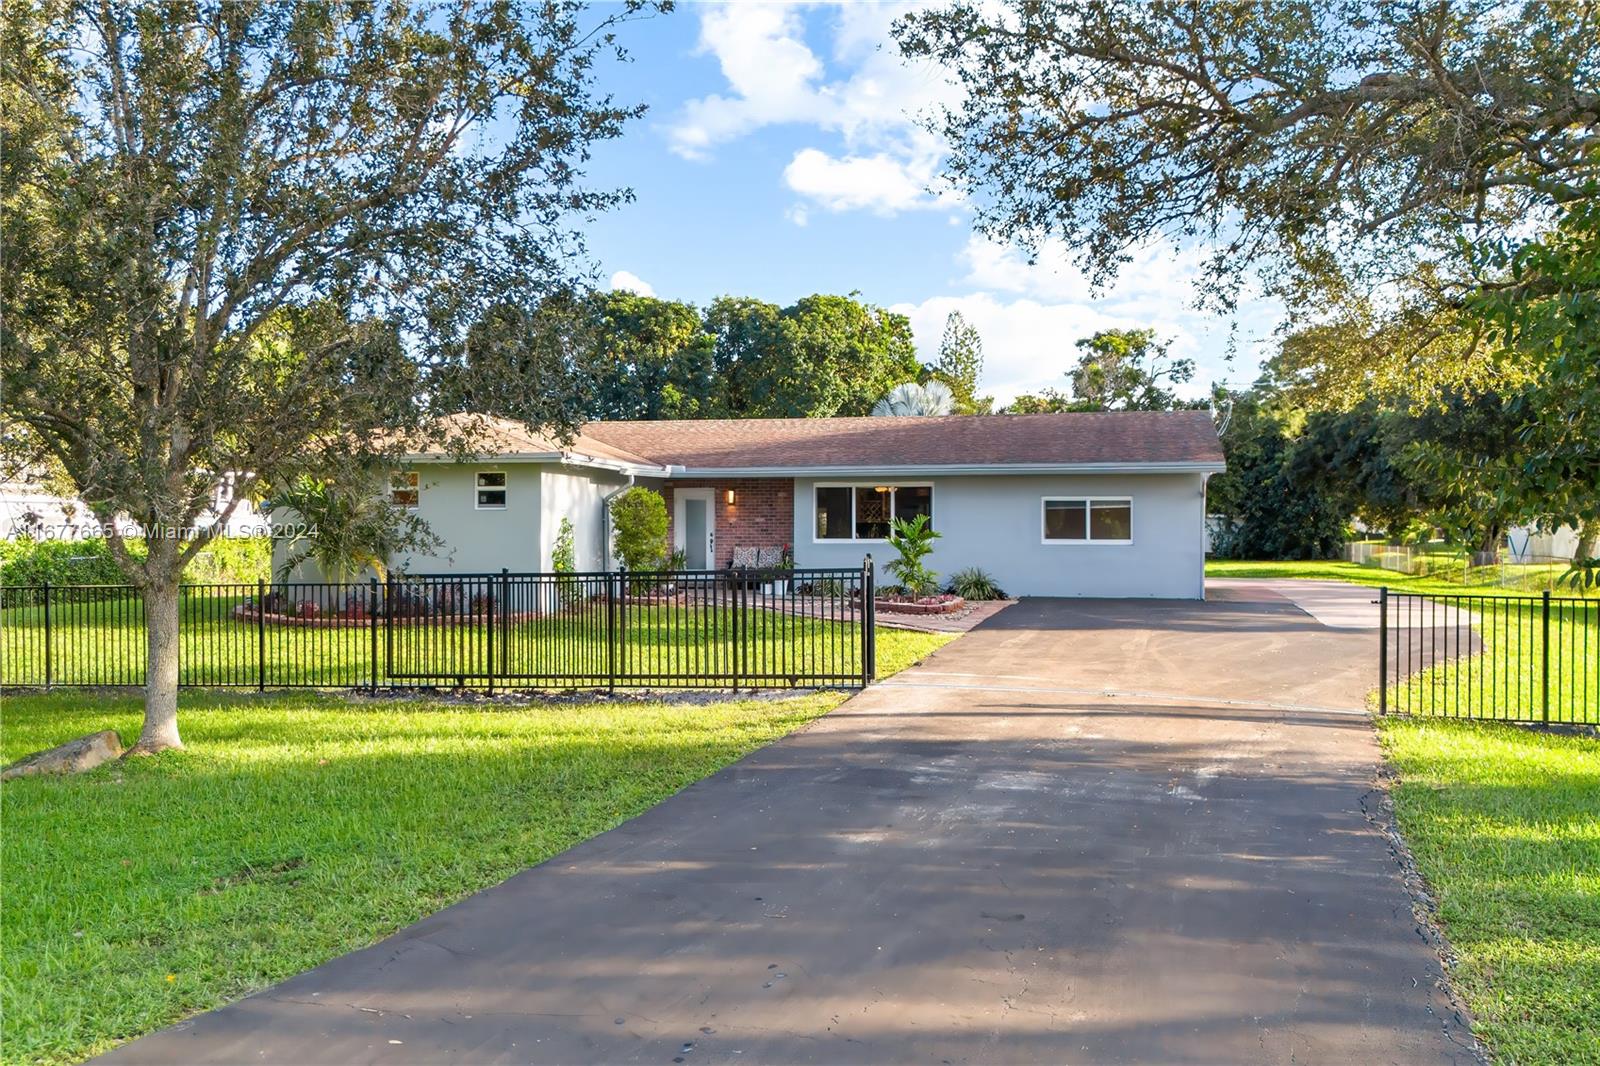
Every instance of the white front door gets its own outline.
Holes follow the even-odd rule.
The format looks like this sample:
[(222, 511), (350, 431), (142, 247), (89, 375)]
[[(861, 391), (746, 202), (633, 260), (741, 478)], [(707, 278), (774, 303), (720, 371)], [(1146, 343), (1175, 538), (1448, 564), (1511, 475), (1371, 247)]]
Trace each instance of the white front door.
[(714, 501), (713, 490), (709, 488), (675, 488), (674, 493), (674, 549), (684, 552), (686, 570), (709, 570), (714, 568)]

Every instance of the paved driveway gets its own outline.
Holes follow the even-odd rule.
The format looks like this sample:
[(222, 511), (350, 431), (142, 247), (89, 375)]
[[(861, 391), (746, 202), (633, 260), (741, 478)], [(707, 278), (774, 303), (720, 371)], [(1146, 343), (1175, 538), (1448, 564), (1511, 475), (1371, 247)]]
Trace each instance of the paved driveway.
[(1420, 936), (1386, 839), (1365, 818), (1377, 750), (1359, 705), (1371, 671), (1371, 633), (1325, 627), (1280, 595), (1250, 588), (1211, 603), (1023, 601), (893, 681), (874, 687), (810, 727), (693, 786), (633, 821), (359, 952), (109, 1056), (117, 1062), (1176, 1062), (1474, 1062), (1468, 1033), (1441, 990), (1440, 962)]

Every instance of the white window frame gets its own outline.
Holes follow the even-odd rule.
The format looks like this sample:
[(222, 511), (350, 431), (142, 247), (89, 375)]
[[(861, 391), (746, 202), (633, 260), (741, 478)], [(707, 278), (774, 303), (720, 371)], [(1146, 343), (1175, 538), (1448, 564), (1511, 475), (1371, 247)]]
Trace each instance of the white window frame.
[[(474, 486), (473, 493), (474, 509), (481, 511), (503, 511), (508, 509), (509, 503), (509, 477), (506, 471), (502, 469), (474, 470)], [(486, 505), (479, 502), (478, 494), (480, 490), (497, 491), (504, 493), (503, 503)], [(505, 484), (498, 486), (484, 486), (479, 483), (479, 478), (487, 474), (500, 474), (505, 480)]]
[[(1049, 496), (1041, 497), (1040, 512), (1041, 545), (1096, 546), (1126, 546), (1134, 544), (1134, 538), (1118, 539), (1102, 539), (1092, 537), (1092, 512), (1094, 503), (1109, 503), (1126, 504), (1129, 510), (1130, 532), (1133, 525), (1133, 499), (1129, 496)], [(1046, 535), (1048, 504), (1053, 503), (1085, 503), (1085, 537), (1080, 539), (1052, 538)]]
[[(391, 473), (388, 499), (391, 506), (399, 507), (408, 511), (415, 511), (419, 508), (421, 488), (419, 471), (411, 470), (398, 470)], [(396, 490), (395, 481), (402, 479), (405, 481), (405, 487), (400, 491), (409, 491), (415, 493), (415, 502), (408, 504), (395, 503), (394, 494)]]
[[(927, 488), (930, 494), (929, 519), (930, 528), (937, 528), (937, 494), (935, 484), (930, 481), (892, 481), (874, 480), (862, 482), (813, 482), (811, 486), (812, 502), (810, 527), (812, 543), (817, 545), (840, 544), (887, 544), (890, 538), (860, 538), (855, 536), (856, 522), (856, 495), (854, 490), (862, 488), (874, 489), (880, 486), (888, 486), (891, 490), (890, 522), (897, 517), (893, 497), (900, 488)], [(847, 538), (817, 537), (817, 510), (816, 491), (825, 488), (851, 488), (851, 513), (849, 526), (852, 535)]]

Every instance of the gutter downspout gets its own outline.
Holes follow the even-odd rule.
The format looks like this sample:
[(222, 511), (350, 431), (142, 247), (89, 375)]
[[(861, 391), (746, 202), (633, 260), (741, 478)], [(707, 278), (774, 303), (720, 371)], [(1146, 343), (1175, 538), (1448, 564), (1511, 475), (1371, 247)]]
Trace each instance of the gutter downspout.
[(630, 473), (626, 477), (625, 483), (602, 498), (602, 570), (607, 573), (611, 572), (610, 523), (610, 508), (613, 500), (635, 486), (635, 475)]

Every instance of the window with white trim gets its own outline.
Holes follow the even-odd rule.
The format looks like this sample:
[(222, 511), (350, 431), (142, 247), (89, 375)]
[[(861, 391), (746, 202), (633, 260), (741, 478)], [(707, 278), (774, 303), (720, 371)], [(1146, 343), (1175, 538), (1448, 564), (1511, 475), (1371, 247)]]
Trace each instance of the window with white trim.
[(1131, 498), (1061, 498), (1047, 497), (1042, 499), (1042, 540), (1047, 543), (1105, 543), (1132, 544)]
[(843, 484), (822, 484), (814, 487), (814, 539), (818, 541), (887, 541), (894, 519), (913, 520), (917, 514), (927, 515), (931, 527), (933, 519), (933, 495), (931, 485)]
[(419, 506), (420, 488), (419, 473), (414, 471), (402, 471), (392, 474), (390, 482), (390, 501), (393, 506), (409, 509), (415, 509)]
[(476, 509), (505, 509), (507, 505), (507, 477), (504, 472), (494, 471), (481, 471), (476, 474)]

